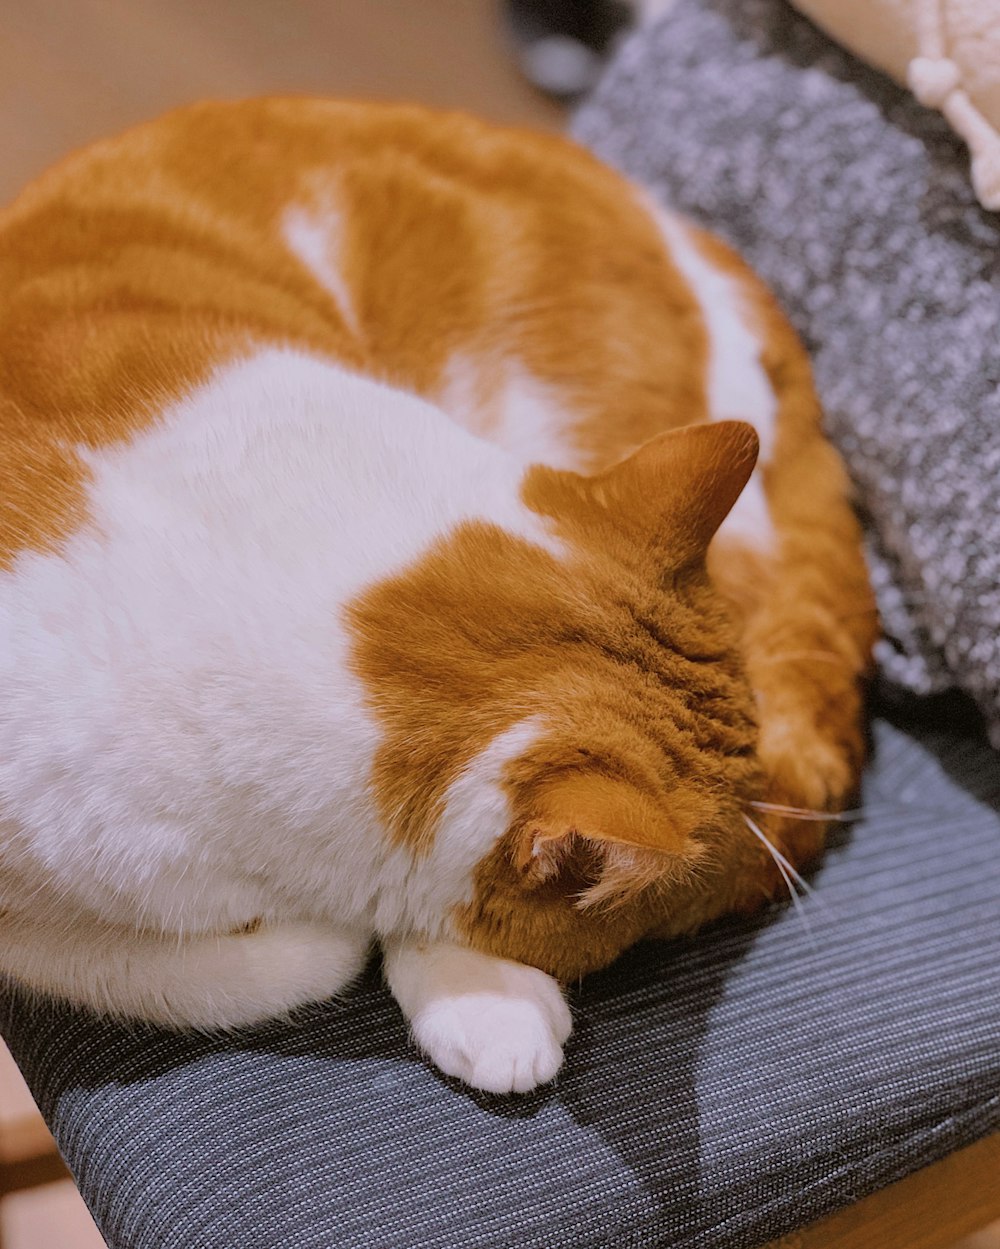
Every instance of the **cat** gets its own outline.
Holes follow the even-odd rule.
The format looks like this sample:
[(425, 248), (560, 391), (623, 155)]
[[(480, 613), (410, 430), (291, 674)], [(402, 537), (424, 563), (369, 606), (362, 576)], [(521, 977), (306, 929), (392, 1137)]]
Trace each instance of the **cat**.
[(726, 246), (674, 216), (571, 142), (412, 106), (271, 99), (190, 106), (70, 157), (27, 188), (0, 219), (0, 975), (107, 1014), (203, 1029), (245, 1026), (341, 992), (380, 944), (386, 978), (421, 1048), (442, 1071), (484, 1091), (525, 1091), (556, 1076), (572, 1022), (562, 988), (644, 938), (688, 933), (720, 915), (758, 909), (782, 887), (782, 872), (820, 852), (825, 827), (796, 810), (838, 811), (854, 789), (863, 757), (862, 693), (876, 623), (845, 475), (822, 431), (806, 355), (764, 287)]

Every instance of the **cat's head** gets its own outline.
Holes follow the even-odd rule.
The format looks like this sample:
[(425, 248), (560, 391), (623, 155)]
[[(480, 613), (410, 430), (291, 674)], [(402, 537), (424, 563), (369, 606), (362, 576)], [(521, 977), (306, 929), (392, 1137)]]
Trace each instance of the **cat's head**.
[(471, 944), (569, 978), (603, 966), (642, 936), (686, 930), (766, 892), (772, 875), (742, 816), (759, 785), (753, 696), (743, 670), (734, 621), (705, 574), (707, 546), (750, 477), (757, 455), (757, 436), (748, 424), (724, 422), (688, 427), (658, 437), (620, 464), (593, 477), (536, 466), (524, 477), (520, 496), (561, 544), (560, 554), (484, 523), (462, 524), (398, 576), (388, 578), (350, 606), (356, 666), (385, 735), (373, 771), (373, 790), (390, 835), (420, 857), (442, 852), (469, 864), (470, 890), (450, 918)]

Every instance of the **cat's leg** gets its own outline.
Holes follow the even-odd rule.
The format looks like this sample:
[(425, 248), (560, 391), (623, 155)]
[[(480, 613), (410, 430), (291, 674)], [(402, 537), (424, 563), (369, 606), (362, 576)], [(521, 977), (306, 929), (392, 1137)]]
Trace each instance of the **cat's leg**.
[[(791, 477), (791, 486), (780, 477), (770, 493), (777, 534), (771, 551), (720, 536), (710, 553), (710, 569), (715, 582), (737, 607), (742, 619), (745, 666), (756, 697), (759, 728), (758, 755), (767, 784), (761, 797), (771, 804), (802, 808), (815, 813), (837, 812), (853, 800), (865, 754), (863, 697), (878, 622), (862, 556), (858, 527), (845, 501), (847, 492), (842, 469), (832, 450), (818, 438), (803, 439), (783, 471)], [(825, 823), (758, 810), (755, 818), (773, 842), (799, 863), (808, 861), (822, 849)]]
[[(741, 621), (746, 669), (755, 693), (760, 732), (757, 752), (767, 785), (760, 799), (775, 806), (798, 807), (814, 813), (837, 812), (853, 801), (865, 753), (863, 698), (878, 622), (862, 553), (861, 530), (849, 504), (850, 487), (842, 461), (823, 435), (821, 413), (805, 351), (769, 295), (741, 262), (718, 243), (703, 241), (722, 267), (739, 278), (742, 314), (759, 342), (757, 371), (763, 367), (771, 399), (746, 413), (759, 430), (762, 452), (749, 487), (719, 531), (708, 553), (711, 577), (736, 608)], [(755, 819), (772, 841), (798, 862), (806, 862), (822, 848), (826, 826), (820, 819), (795, 820), (786, 813), (758, 811)]]
[(291, 923), (235, 933), (182, 938), (141, 935), (87, 920), (56, 929), (8, 916), (0, 917), (0, 972), (34, 989), (73, 1001), (103, 1014), (148, 1020), (176, 1028), (223, 1029), (247, 1025), (278, 1016), (304, 1004), (324, 1000), (346, 987), (364, 967), (369, 945), (368, 936), (310, 923)]
[(570, 1011), (557, 981), (539, 969), (453, 944), (401, 940), (385, 942), (385, 971), (390, 988), (410, 1024), (415, 1042), (441, 1070), (476, 1088), (495, 1093), (526, 1092), (554, 1078), (562, 1063), (564, 1046), (572, 1027)]

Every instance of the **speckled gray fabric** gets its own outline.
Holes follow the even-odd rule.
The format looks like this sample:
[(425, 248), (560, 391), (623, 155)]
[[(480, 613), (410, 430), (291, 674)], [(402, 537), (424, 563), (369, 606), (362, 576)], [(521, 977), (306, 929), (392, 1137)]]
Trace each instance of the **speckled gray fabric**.
[(967, 154), (942, 119), (838, 48), (780, 0), (680, 0), (657, 25), (637, 33), (623, 46), (598, 91), (577, 116), (574, 133), (601, 155), (734, 244), (772, 286), (811, 351), (830, 433), (847, 459), (869, 527), (869, 557), (887, 636), (879, 656), (889, 678), (916, 693), (958, 686), (975, 697), (1000, 745), (1000, 217), (979, 208), (968, 185)]

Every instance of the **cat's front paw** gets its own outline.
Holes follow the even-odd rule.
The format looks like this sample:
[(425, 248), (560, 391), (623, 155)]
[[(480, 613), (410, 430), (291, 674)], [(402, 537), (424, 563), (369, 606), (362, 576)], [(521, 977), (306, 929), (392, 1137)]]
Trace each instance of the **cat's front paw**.
[(570, 1012), (557, 981), (538, 969), (457, 947), (434, 945), (421, 949), (413, 947), (397, 951), (388, 966), (389, 979), (396, 996), (409, 1019), (415, 1041), (428, 1057), (445, 1073), (483, 1091), (495, 1093), (526, 1092), (554, 1078), (563, 1062), (563, 1047), (572, 1029)]
[(442, 1071), (478, 1089), (495, 1093), (526, 1092), (554, 1078), (563, 1062), (563, 1046), (570, 1033), (569, 1013), (558, 989), (543, 972), (536, 974), (553, 985), (525, 984), (509, 994), (475, 992), (433, 1002), (412, 1022), (413, 1036), (420, 1047)]

